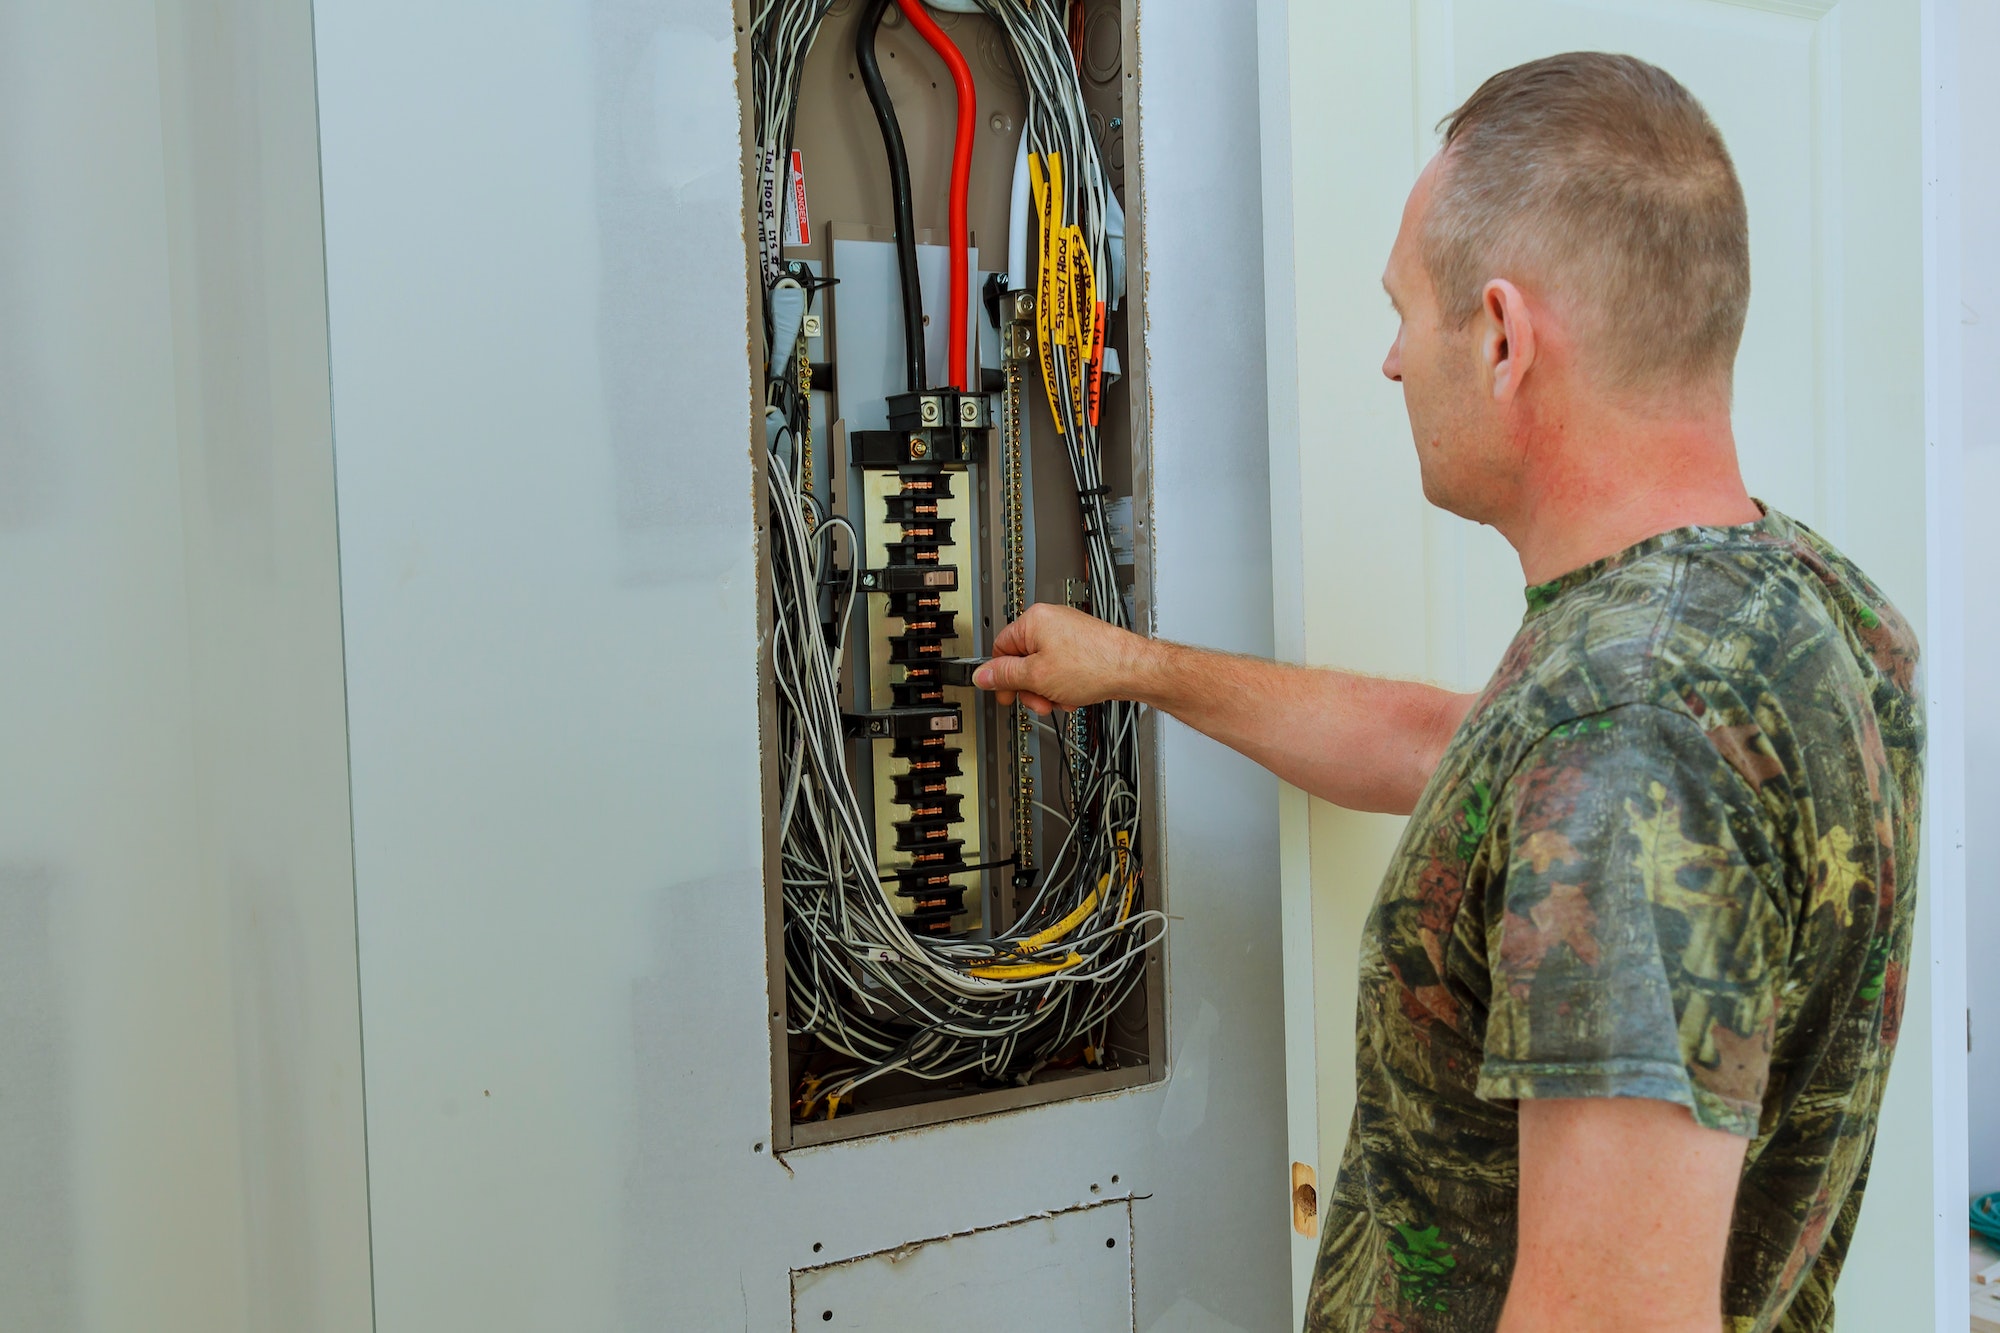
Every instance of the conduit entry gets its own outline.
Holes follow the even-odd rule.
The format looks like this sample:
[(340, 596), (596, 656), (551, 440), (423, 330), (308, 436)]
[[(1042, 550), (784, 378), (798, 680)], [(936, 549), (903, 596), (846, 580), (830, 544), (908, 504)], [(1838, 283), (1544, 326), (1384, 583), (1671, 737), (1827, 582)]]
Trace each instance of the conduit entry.
[[(755, 252), (764, 314), (773, 732), (770, 738), (784, 975), (774, 989), (781, 1146), (973, 1112), (1005, 1089), (1010, 1104), (1142, 1082), (1159, 1071), (1156, 960), (1166, 921), (1145, 870), (1145, 724), (1135, 706), (1116, 701), (1042, 719), (970, 689), (970, 665), (1032, 600), (1060, 601), (1129, 628), (1140, 587), (1131, 413), (1117, 390), (1124, 271), (1122, 22), (1117, 4), (1088, 0), (870, 0), (831, 18), (832, 0), (772, 0), (757, 11), (750, 39), (760, 210)], [(979, 273), (974, 211), (988, 241), (1013, 258), (1006, 273)], [(946, 300), (927, 312), (924, 279), (941, 258)], [(918, 229), (942, 213), (942, 247)], [(949, 125), (949, 179), (936, 175)], [(938, 366), (926, 345), (942, 318)]]

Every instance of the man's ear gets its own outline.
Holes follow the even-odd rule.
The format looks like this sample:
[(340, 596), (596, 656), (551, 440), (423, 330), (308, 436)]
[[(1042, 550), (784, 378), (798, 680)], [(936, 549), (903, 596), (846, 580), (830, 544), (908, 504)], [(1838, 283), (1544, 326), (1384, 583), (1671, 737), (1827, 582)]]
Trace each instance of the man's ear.
[(1536, 340), (1532, 317), (1523, 294), (1508, 279), (1489, 280), (1482, 291), (1480, 351), (1482, 367), (1490, 393), (1497, 402), (1508, 403), (1516, 396), (1536, 356)]

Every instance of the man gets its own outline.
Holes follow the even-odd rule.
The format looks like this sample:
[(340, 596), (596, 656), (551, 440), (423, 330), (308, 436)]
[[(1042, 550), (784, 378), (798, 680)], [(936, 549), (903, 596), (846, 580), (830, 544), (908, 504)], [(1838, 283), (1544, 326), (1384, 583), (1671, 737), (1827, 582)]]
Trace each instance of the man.
[(1309, 1330), (1565, 1333), (1569, 1330), (1830, 1330), (1834, 1284), (1855, 1223), (1902, 1003), (1913, 914), (1922, 739), (1914, 636), (1874, 584), (1817, 536), (1745, 493), (1729, 423), (1732, 371), (1750, 290), (1744, 198), (1720, 135), (1687, 90), (1661, 70), (1627, 57), (1572, 53), (1497, 74), (1446, 121), (1443, 146), (1411, 191), (1384, 280), (1402, 323), (1382, 370), (1402, 386), (1429, 501), (1498, 529), (1518, 551), (1527, 583), (1525, 620), (1480, 695), (1246, 659), (1142, 639), (1067, 609), (1039, 605), (1000, 635), (979, 684), (1042, 712), (1124, 697), (1159, 707), (1316, 795), (1352, 808), (1412, 814), (1361, 939), (1356, 1115), (1330, 1199), (1307, 1323)]

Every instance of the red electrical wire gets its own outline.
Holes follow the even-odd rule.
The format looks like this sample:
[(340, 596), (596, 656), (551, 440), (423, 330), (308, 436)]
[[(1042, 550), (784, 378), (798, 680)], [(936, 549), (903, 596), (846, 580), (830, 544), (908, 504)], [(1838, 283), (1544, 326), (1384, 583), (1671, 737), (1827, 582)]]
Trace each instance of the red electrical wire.
[(950, 322), (948, 334), (948, 384), (961, 390), (969, 388), (967, 370), (967, 331), (969, 304), (969, 256), (967, 203), (976, 111), (976, 93), (969, 68), (958, 48), (927, 13), (921, 0), (896, 0), (903, 14), (946, 64), (954, 85), (958, 105), (949, 203), (950, 267)]

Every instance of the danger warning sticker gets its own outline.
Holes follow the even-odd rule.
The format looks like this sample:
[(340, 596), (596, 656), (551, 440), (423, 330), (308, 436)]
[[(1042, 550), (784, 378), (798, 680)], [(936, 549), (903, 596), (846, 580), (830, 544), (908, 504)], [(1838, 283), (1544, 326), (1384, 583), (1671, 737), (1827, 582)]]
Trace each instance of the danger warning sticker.
[(790, 154), (789, 191), (787, 203), (788, 213), (784, 235), (784, 244), (802, 247), (811, 245), (808, 207), (801, 152), (794, 148)]

